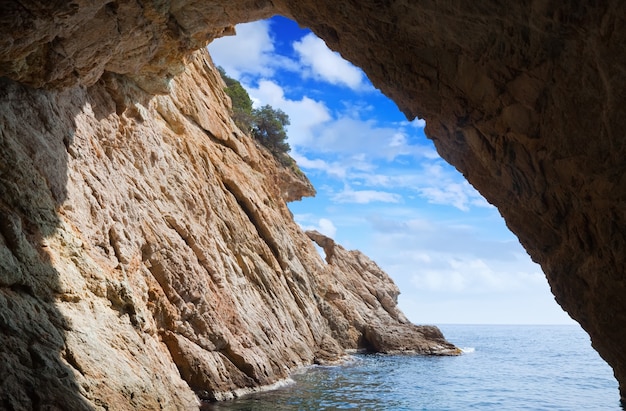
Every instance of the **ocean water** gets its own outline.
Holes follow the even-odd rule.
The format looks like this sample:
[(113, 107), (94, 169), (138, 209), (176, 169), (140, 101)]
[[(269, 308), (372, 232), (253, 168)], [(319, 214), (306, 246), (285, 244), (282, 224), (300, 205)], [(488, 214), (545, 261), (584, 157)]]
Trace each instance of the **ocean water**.
[(396, 356), (372, 354), (356, 355), (348, 365), (332, 367), (314, 366), (292, 375), (293, 383), (272, 391), (254, 394), (227, 402), (212, 404), (202, 409), (211, 410), (484, 410), (623, 410), (619, 403), (618, 386), (611, 369), (591, 347), (588, 335), (576, 325), (542, 326), (445, 325), (440, 327), (446, 338), (464, 350), (464, 355), (457, 357)]

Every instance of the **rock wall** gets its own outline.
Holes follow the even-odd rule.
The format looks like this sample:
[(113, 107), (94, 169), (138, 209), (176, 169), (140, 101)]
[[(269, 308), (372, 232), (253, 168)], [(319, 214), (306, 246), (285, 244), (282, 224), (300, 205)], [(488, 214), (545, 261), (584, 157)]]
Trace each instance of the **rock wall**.
[[(130, 77), (106, 72), (95, 84), (58, 90), (35, 89), (4, 78), (0, 85), (0, 409), (198, 409), (198, 400), (221, 400), (279, 383), (299, 366), (339, 361), (348, 349), (415, 352), (423, 354), (459, 354), (435, 328), (412, 326), (396, 308), (398, 290), (388, 276), (361, 255), (342, 254), (327, 264), (293, 220), (286, 203), (315, 193), (305, 176), (278, 165), (272, 156), (233, 126), (223, 83), (205, 50), (186, 56), (184, 70), (170, 82), (168, 95), (153, 96)], [(406, 338), (400, 342), (388, 335), (392, 329)]]
[(626, 119), (625, 73), (626, 3), (619, 0), (596, 2), (525, 0), (516, 2), (444, 0), (409, 2), (399, 0), (329, 1), (174, 0), (159, 2), (111, 2), (78, 0), (71, 3), (4, 2), (0, 20), (0, 74), (27, 85), (57, 89), (96, 83), (103, 73), (124, 74), (149, 93), (167, 93), (168, 79), (181, 70), (190, 51), (206, 44), (213, 36), (230, 32), (233, 24), (281, 13), (314, 30), (328, 45), (365, 70), (374, 84), (391, 97), (410, 118), (418, 115), (427, 120), (427, 134), (433, 139), (441, 155), (457, 167), (478, 190), (497, 207), (534, 260), (541, 264), (559, 304), (589, 332), (593, 345), (614, 369), (622, 396), (626, 400), (626, 355), (622, 342), (626, 337), (626, 283), (624, 276), (626, 245), (624, 134)]

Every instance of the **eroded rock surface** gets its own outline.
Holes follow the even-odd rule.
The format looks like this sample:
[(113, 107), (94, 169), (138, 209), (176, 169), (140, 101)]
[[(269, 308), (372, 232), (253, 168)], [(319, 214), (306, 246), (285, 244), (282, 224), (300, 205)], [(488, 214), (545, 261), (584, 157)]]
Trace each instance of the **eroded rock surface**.
[[(197, 409), (199, 400), (225, 399), (277, 383), (295, 369), (308, 364), (338, 362), (348, 349), (456, 354), (456, 349), (442, 338), (407, 322), (396, 307), (397, 287), (370, 261), (361, 275), (349, 253), (331, 273), (310, 240), (295, 223), (285, 203), (315, 193), (305, 175), (279, 165), (272, 156), (233, 126), (223, 83), (205, 50), (186, 56), (184, 71), (171, 81), (168, 95), (154, 96), (129, 77), (108, 73), (90, 87), (72, 87), (61, 91), (34, 89), (4, 78), (0, 83), (0, 326), (0, 405), (8, 409), (34, 409), (51, 406), (60, 409)], [(362, 290), (348, 296), (341, 311), (337, 298), (325, 294), (330, 286), (344, 290), (360, 282)], [(388, 340), (386, 326), (415, 342)], [(344, 330), (333, 325), (348, 324)]]
[(365, 349), (370, 351), (394, 354), (401, 353), (412, 353), (436, 355), (458, 355), (461, 351), (446, 341), (438, 328), (430, 326), (416, 326), (411, 324), (397, 306), (397, 297), (401, 293), (392, 280), (376, 263), (357, 250), (348, 251), (331, 239), (316, 231), (305, 232), (324, 252), (327, 265), (316, 277), (322, 310), (328, 318), (333, 337), (344, 347), (354, 349)]
[[(182, 0), (145, 3), (77, 0), (71, 3), (3, 2), (0, 17), (0, 74), (24, 84), (55, 89), (96, 84), (103, 73), (125, 75), (149, 93), (167, 93), (169, 79), (182, 70), (190, 50), (203, 46), (214, 36), (230, 32), (233, 24), (280, 13), (312, 28), (328, 45), (365, 70), (372, 82), (397, 102), (409, 118), (418, 115), (427, 120), (427, 131), (443, 157), (456, 166), (491, 203), (495, 204), (534, 260), (542, 265), (556, 299), (591, 335), (593, 345), (614, 369), (624, 400), (626, 396), (626, 351), (622, 349), (626, 331), (626, 282), (623, 275), (626, 262), (626, 163), (624, 159), (626, 45), (626, 3), (620, 0), (597, 2), (564, 2), (529, 0), (515, 2), (483, 1), (294, 1), (208, 1)], [(13, 223), (4, 223), (5, 239), (20, 231)], [(121, 155), (124, 140), (111, 147), (112, 156)], [(47, 97), (33, 103), (46, 107)], [(7, 212), (14, 213), (19, 210), (10, 205)], [(27, 184), (44, 184), (30, 179)], [(21, 244), (15, 236), (11, 244)]]

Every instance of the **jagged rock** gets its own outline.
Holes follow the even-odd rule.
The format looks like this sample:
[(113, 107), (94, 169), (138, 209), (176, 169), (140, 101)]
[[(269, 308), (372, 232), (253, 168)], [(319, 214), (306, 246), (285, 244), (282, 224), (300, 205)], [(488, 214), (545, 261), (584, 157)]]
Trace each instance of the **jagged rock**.
[[(439, 329), (433, 326), (399, 326), (394, 324), (390, 324), (385, 328), (377, 328), (369, 326), (366, 327), (364, 337), (367, 341), (371, 351), (390, 354), (402, 354), (413, 353), (435, 355), (461, 355), (461, 350), (447, 342)], [(439, 344), (433, 344), (432, 341), (439, 341)]]
[[(624, 137), (626, 97), (625, 2), (616, 0), (602, 2), (496, 1), (468, 2), (447, 0), (431, 2), (376, 1), (342, 2), (335, 1), (177, 0), (145, 4), (79, 0), (68, 3), (3, 1), (0, 16), (0, 75), (25, 84), (52, 89), (108, 84), (106, 91), (115, 99), (116, 110), (141, 122), (143, 102), (126, 99), (125, 80), (150, 93), (178, 92), (171, 79), (183, 70), (187, 56), (215, 36), (231, 32), (233, 24), (282, 13), (313, 29), (332, 48), (354, 63), (411, 118), (417, 115), (427, 120), (426, 132), (434, 141), (440, 154), (457, 168), (498, 209), (534, 260), (541, 264), (559, 304), (589, 332), (593, 345), (614, 369), (622, 396), (626, 401), (626, 352), (622, 349), (626, 331), (626, 286), (623, 269), (626, 262), (626, 242)], [(47, 200), (32, 198), (39, 204), (19, 209), (14, 199), (44, 184), (54, 193), (54, 205), (62, 204), (65, 174), (45, 171), (64, 169), (66, 154), (56, 148), (50, 135), (70, 141), (73, 135), (55, 123), (31, 127), (27, 120), (25, 142), (42, 135), (44, 140), (23, 147), (47, 147), (28, 158), (42, 171), (31, 178), (6, 172), (4, 189), (3, 236), (14, 252), (2, 260), (7, 268), (19, 257), (32, 258), (19, 234), (19, 223), (37, 233), (58, 225)], [(62, 104), (51, 107), (53, 99), (81, 98), (76, 88), (68, 94), (32, 94), (28, 97), (39, 110), (69, 110), (63, 118), (71, 130), (73, 119), (82, 110)], [(116, 129), (129, 130), (122, 116), (119, 124), (110, 129), (109, 145), (99, 147), (102, 156), (121, 157), (133, 136), (132, 131), (115, 139)], [(113, 245), (102, 242), (101, 248), (118, 254), (122, 263), (134, 246), (122, 228), (113, 225), (103, 239), (116, 238)], [(183, 136), (189, 115), (182, 107), (177, 114), (163, 99), (159, 110), (172, 131)], [(97, 118), (112, 109), (106, 105), (89, 107)], [(200, 114), (193, 120), (208, 131), (211, 123)], [(9, 155), (6, 162), (13, 168), (21, 157)], [(4, 102), (7, 113), (25, 108)], [(40, 282), (25, 279), (32, 289), (42, 288)], [(154, 150), (155, 163), (162, 162), (162, 151)], [(212, 133), (228, 145), (235, 140)], [(81, 154), (75, 145), (67, 144), (69, 152)], [(22, 132), (4, 127), (5, 136)], [(12, 271), (12, 282), (23, 273)], [(3, 100), (11, 99), (13, 94), (3, 93)], [(131, 159), (122, 166), (132, 168)], [(121, 84), (114, 79), (124, 74)]]
[(439, 330), (432, 326), (416, 326), (410, 323), (397, 306), (397, 298), (400, 292), (389, 276), (373, 261), (359, 251), (349, 251), (337, 244), (331, 239), (316, 231), (306, 231), (307, 235), (324, 250), (327, 266), (315, 276), (323, 306), (335, 338), (346, 348), (371, 350), (375, 352), (390, 353), (409, 352), (422, 354), (455, 355), (461, 354), (459, 349), (447, 342)]
[[(294, 222), (285, 202), (315, 193), (309, 181), (296, 167), (282, 167), (271, 154), (239, 131), (231, 120), (223, 83), (205, 50), (187, 56), (185, 70), (171, 81), (169, 95), (155, 97), (133, 78), (109, 73), (89, 87), (73, 87), (62, 91), (34, 89), (7, 79), (0, 80), (0, 193), (0, 403), (6, 408), (27, 409), (51, 406), (61, 409), (197, 409), (199, 400), (223, 400), (278, 383), (298, 367), (315, 363), (335, 363), (364, 338), (368, 322), (379, 331), (377, 315), (386, 315), (385, 323), (412, 330), (412, 325), (389, 316), (379, 305), (356, 305), (347, 312), (326, 310), (324, 263), (310, 240)], [(348, 328), (349, 340), (329, 324), (348, 322), (343, 316), (360, 316), (360, 328)], [(386, 275), (375, 282), (382, 294), (396, 290)], [(344, 281), (370, 281), (354, 271)], [(430, 343), (434, 351), (441, 342), (434, 338)], [(358, 293), (349, 303), (357, 303)]]

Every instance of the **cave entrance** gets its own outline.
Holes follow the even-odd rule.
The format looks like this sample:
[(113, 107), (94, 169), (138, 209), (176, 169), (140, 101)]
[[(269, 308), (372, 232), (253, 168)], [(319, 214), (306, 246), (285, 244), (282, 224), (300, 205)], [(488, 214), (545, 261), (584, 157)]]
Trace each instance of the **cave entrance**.
[(399, 306), (414, 323), (571, 324), (571, 320), (554, 301), (540, 267), (532, 262), (516, 238), (506, 227), (496, 208), (487, 203), (454, 168), (439, 157), (432, 143), (424, 134), (425, 121), (418, 119), (408, 121), (394, 103), (373, 86), (362, 71), (328, 48), (320, 38), (285, 17), (276, 17), (237, 26), (237, 36), (218, 38), (208, 47), (216, 64), (245, 87), (256, 106), (268, 104), (289, 114), (288, 139), (292, 156), (317, 189), (317, 196), (289, 204), (295, 218), (304, 229), (315, 229), (350, 249), (359, 249), (378, 263), (400, 287)]

